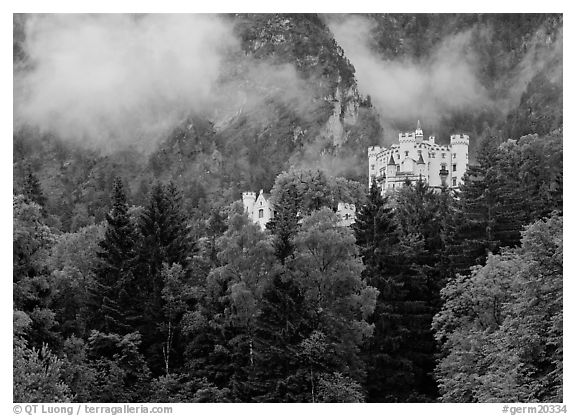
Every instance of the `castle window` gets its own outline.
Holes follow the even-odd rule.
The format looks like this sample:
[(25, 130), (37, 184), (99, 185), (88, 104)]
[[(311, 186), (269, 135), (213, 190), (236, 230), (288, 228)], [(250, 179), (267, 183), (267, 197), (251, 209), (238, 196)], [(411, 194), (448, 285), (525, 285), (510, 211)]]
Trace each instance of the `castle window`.
[(452, 185), (455, 186), (457, 185), (456, 182), (457, 179), (456, 178), (452, 178)]
[(441, 156), (443, 158), (445, 158), (445, 153), (442, 153)]
[(453, 158), (456, 158), (457, 156), (456, 152), (455, 154), (454, 152), (452, 155)]
[(433, 151), (430, 155), (431, 158), (435, 158), (435, 154)]
[(453, 172), (455, 172), (457, 169), (457, 165), (455, 164), (453, 164), (452, 167)]
[(398, 173), (400, 170), (400, 165), (396, 165), (396, 169)]
[(409, 151), (405, 151), (405, 156), (407, 157), (409, 155)]
[(259, 217), (259, 218), (263, 218), (264, 214), (264, 210), (263, 209), (259, 209), (258, 213)]
[(371, 170), (374, 170), (375, 169), (375, 165), (373, 163), (371, 166)]

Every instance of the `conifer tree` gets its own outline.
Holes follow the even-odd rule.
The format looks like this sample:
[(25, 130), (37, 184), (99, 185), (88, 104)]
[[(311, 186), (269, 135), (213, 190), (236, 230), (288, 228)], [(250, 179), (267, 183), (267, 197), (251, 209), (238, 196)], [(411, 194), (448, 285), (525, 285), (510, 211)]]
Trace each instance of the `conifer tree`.
[(496, 162), (498, 142), (496, 138), (488, 137), (481, 142), (477, 159), (477, 165), (470, 166), (464, 178), (464, 182), (460, 189), (459, 199), (455, 216), (455, 220), (458, 224), (454, 232), (453, 244), (446, 249), (451, 261), (451, 268), (453, 273), (468, 273), (470, 266), (484, 262), (488, 252), (494, 251), (499, 245), (495, 232), (498, 208), (498, 196), (495, 188), (496, 182), (494, 166)]
[(366, 268), (364, 274), (367, 281), (380, 291), (371, 321), (374, 325), (374, 335), (362, 351), (367, 369), (368, 402), (399, 402), (432, 400), (436, 394), (435, 384), (431, 375), (434, 363), (434, 342), (430, 329), (433, 313), (432, 300), (439, 289), (434, 285), (428, 264), (434, 262), (436, 257), (431, 256), (425, 245), (432, 247), (437, 244), (432, 237), (436, 238), (435, 231), (427, 221), (434, 223), (437, 198), (425, 185), (416, 183), (415, 185), (408, 185), (397, 194), (394, 212), (387, 204), (386, 198), (382, 198), (376, 186), (371, 188), (367, 204), (359, 210), (354, 228)]
[(29, 166), (26, 168), (26, 172), (22, 191), (24, 195), (29, 201), (37, 203), (41, 207), (43, 212), (46, 204), (46, 198), (43, 193), (42, 188), (40, 182), (37, 177)]
[(360, 253), (367, 268), (363, 274), (369, 279), (372, 273), (379, 262), (380, 264), (386, 255), (386, 249), (389, 244), (394, 241), (395, 235), (395, 226), (392, 220), (392, 210), (388, 203), (388, 199), (383, 198), (375, 181), (373, 181), (366, 204), (361, 207), (357, 214), (355, 222), (352, 226), (356, 239), (356, 243), (360, 248)]
[[(140, 239), (137, 249), (134, 292), (135, 312), (135, 328), (142, 333), (142, 346), (149, 361), (151, 370), (156, 373), (164, 372), (164, 356), (161, 339), (158, 335), (158, 328), (166, 322), (164, 311), (164, 303), (162, 292), (164, 285), (164, 280), (162, 275), (163, 263), (170, 267), (176, 263), (183, 267), (184, 277), (188, 272), (188, 266), (195, 248), (190, 236), (186, 217), (182, 211), (180, 193), (172, 183), (166, 186), (158, 182), (151, 190), (148, 203), (141, 214), (138, 226)], [(175, 349), (179, 349), (177, 333), (173, 336)], [(177, 353), (172, 356), (177, 361)]]
[(299, 201), (297, 189), (289, 184), (280, 191), (276, 193), (277, 199), (274, 204), (275, 212), (274, 218), (267, 224), (267, 228), (275, 235), (274, 246), (277, 257), (283, 265), (287, 258), (293, 255), (294, 247), (293, 239), (298, 230), (299, 224), (298, 205)]
[(255, 332), (255, 374), (259, 380), (257, 394), (254, 399), (259, 402), (301, 402), (306, 400), (308, 392), (307, 387), (304, 382), (306, 373), (299, 355), (299, 345), (310, 335), (312, 314), (307, 305), (303, 295), (286, 268), (275, 274), (263, 292), (261, 304)]
[(118, 176), (114, 181), (112, 199), (112, 208), (106, 216), (107, 226), (104, 238), (99, 244), (101, 250), (97, 253), (101, 262), (95, 271), (96, 278), (95, 305), (97, 309), (94, 315), (94, 328), (109, 333), (125, 334), (130, 331), (130, 326), (126, 321), (127, 312), (130, 308), (130, 304), (132, 285), (136, 238), (136, 231), (128, 212), (127, 200), (122, 181)]

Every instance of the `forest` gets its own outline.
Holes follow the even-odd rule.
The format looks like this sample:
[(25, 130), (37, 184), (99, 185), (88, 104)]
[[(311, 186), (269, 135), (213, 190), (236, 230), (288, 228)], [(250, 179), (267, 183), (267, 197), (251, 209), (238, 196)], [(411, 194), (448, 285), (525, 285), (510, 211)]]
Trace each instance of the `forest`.
[[(14, 400), (20, 402), (78, 401), (83, 402), (417, 402), (562, 401), (562, 218), (561, 133), (545, 137), (527, 136), (501, 144), (491, 139), (482, 143), (477, 165), (470, 169), (460, 192), (435, 192), (424, 182), (409, 183), (394, 195), (382, 197), (376, 185), (365, 196), (352, 228), (339, 226), (333, 202), (357, 189), (353, 183), (312, 170), (292, 170), (278, 175), (272, 193), (277, 215), (263, 231), (246, 216), (240, 201), (213, 212), (201, 227), (193, 225), (182, 205), (181, 191), (172, 183), (155, 182), (143, 207), (130, 204), (121, 178), (115, 178), (105, 222), (84, 226), (73, 232), (60, 232), (48, 221), (43, 192), (34, 173), (28, 174), (22, 193), (14, 196)], [(193, 228), (205, 229), (203, 237), (193, 238)]]
[[(563, 402), (563, 167), (561, 15), (361, 15), (371, 25), (371, 49), (384, 60), (404, 59), (417, 67), (445, 40), (465, 32), (473, 41), (464, 48), (473, 55), (475, 82), (486, 95), (472, 107), (452, 108), (435, 96), (443, 112), (441, 119), (428, 116), (433, 133), (467, 132), (472, 140), (470, 165), (459, 190), (429, 188), (425, 181), (408, 182), (397, 192), (382, 196), (377, 187), (368, 188), (366, 147), (389, 141), (389, 131), (404, 128), (409, 117), (386, 119), (384, 96), (361, 89), (364, 73), (341, 46), (341, 15), (223, 15), (221, 19), (237, 41), (225, 51), (224, 71), (211, 94), (231, 100), (231, 91), (252, 91), (240, 109), (230, 112), (191, 108), (144, 147), (145, 130), (128, 139), (134, 121), (123, 113), (122, 88), (118, 92), (119, 106), (105, 98), (122, 122), (92, 105), (90, 112), (107, 135), (96, 135), (80, 117), (81, 100), (65, 101), (65, 112), (60, 114), (56, 95), (49, 109), (50, 126), (30, 103), (40, 86), (33, 82), (45, 67), (34, 42), (51, 40), (49, 36), (37, 37), (34, 17), (14, 16), (14, 84), (27, 86), (26, 95), (15, 88), (16, 123), (13, 140), (13, 402), (401, 402)], [(263, 231), (245, 215), (240, 193), (270, 188), (276, 215)], [(339, 226), (337, 202), (355, 203), (358, 217), (351, 227)], [(97, 29), (100, 17), (92, 16), (82, 23)], [(61, 35), (56, 46), (74, 47)], [(129, 24), (148, 22), (142, 15)]]

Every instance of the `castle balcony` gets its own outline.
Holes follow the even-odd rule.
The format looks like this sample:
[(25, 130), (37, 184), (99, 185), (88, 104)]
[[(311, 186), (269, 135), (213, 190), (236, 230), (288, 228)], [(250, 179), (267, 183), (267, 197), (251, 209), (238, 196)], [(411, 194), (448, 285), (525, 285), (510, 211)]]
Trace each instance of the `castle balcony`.
[(449, 175), (449, 171), (446, 169), (440, 169), (440, 173), (439, 171), (440, 176), (447, 176)]

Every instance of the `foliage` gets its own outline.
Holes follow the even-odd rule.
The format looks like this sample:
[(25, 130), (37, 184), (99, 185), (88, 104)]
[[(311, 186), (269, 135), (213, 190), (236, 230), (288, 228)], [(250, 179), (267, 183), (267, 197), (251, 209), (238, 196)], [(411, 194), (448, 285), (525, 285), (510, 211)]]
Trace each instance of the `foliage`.
[(488, 257), (487, 265), (474, 268), (470, 276), (459, 276), (450, 282), (441, 292), (445, 303), (434, 319), (435, 336), (442, 346), (443, 354), (436, 371), (443, 401), (454, 402), (521, 401), (562, 401), (562, 217), (555, 214), (549, 219), (541, 220), (528, 227), (523, 234), (521, 247)]
[(43, 345), (40, 350), (28, 348), (25, 341), (20, 338), (16, 338), (14, 343), (13, 360), (13, 366), (14, 370), (13, 379), (13, 396), (14, 402), (66, 402), (72, 399), (70, 389), (63, 381), (62, 372), (63, 362), (51, 352), (47, 345)]

